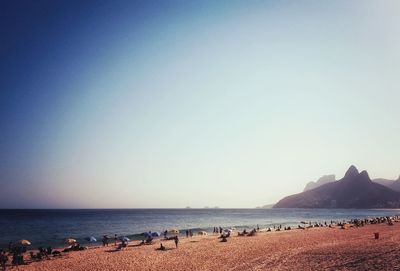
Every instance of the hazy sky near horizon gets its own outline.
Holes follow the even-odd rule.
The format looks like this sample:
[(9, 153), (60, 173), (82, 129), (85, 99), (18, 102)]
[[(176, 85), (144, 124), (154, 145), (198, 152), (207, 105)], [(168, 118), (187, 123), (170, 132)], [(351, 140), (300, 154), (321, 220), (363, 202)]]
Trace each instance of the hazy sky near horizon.
[(106, 208), (181, 207), (190, 206), (253, 207), (275, 202), (284, 196), (302, 191), (307, 182), (314, 181), (324, 174), (336, 174), (340, 179), (351, 164), (368, 171), (371, 177), (397, 178), (400, 173), (400, 49), (400, 2), (396, 1), (89, 1), (21, 1), (0, 2), (0, 208)]

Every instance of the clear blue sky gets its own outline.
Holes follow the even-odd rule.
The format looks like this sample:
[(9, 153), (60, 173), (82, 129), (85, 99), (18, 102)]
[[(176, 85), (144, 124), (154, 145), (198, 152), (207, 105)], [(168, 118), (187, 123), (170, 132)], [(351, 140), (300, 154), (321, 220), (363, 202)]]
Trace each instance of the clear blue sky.
[(189, 206), (252, 207), (275, 202), (284, 196), (301, 191), (307, 182), (315, 180), (324, 174), (335, 174), (340, 178), (351, 163), (370, 172), (371, 177), (397, 178), (400, 173), (400, 90), (400, 3), (395, 1), (138, 1), (20, 1), (0, 2), (0, 208), (182, 207)]

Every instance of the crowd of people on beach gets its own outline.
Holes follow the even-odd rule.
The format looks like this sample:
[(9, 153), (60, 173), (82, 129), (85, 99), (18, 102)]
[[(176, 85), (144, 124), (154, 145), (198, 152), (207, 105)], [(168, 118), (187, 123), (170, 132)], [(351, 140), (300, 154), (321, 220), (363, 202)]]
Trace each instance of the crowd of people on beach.
[[(7, 266), (16, 266), (26, 264), (26, 263), (48, 259), (62, 255), (62, 253), (67, 253), (71, 251), (80, 251), (89, 248), (81, 245), (73, 239), (68, 239), (75, 241), (63, 250), (54, 250), (50, 247), (45, 248), (41, 247), (36, 250), (32, 250), (28, 251), (25, 245), (9, 243), (7, 248), (0, 249), (0, 266), (1, 270), (6, 270)], [(400, 221), (400, 216), (395, 216), (391, 217), (387, 216), (385, 217), (378, 217), (361, 219), (357, 218), (346, 221), (341, 221), (309, 222), (301, 221), (297, 228), (304, 230), (311, 228), (325, 227), (342, 229), (362, 227), (368, 225), (385, 223), (390, 226), (394, 226), (394, 222)], [(260, 232), (272, 232), (270, 231), (292, 230), (291, 226), (274, 225), (266, 229), (261, 229), (258, 225), (248, 232), (246, 228), (241, 231), (237, 231), (237, 236), (254, 236)], [(128, 246), (129, 240), (127, 237), (120, 237), (116, 234), (111, 239), (108, 235), (104, 235), (102, 239), (102, 245), (107, 248), (112, 239), (114, 246), (116, 250), (122, 250)], [(179, 231), (175, 229), (171, 231), (172, 235), (168, 237), (169, 231), (164, 231), (164, 239), (161, 239), (160, 246), (157, 250), (165, 251), (171, 249), (164, 245), (166, 241), (173, 241), (177, 250), (179, 243)], [(237, 230), (234, 228), (213, 227), (213, 235), (218, 235), (222, 242), (227, 242), (232, 232)], [(133, 246), (149, 245), (154, 244), (152, 232), (148, 232), (139, 244)], [(193, 238), (193, 232), (190, 228), (185, 231), (186, 238)], [(204, 231), (198, 231), (198, 234), (204, 235), (208, 234)], [(23, 256), (28, 252), (29, 257)]]
[[(26, 246), (24, 246), (10, 242), (8, 245), (8, 249), (0, 249), (0, 264), (1, 270), (6, 270), (7, 263), (11, 258), (11, 265), (16, 266), (23, 265), (27, 263), (26, 258), (24, 258), (24, 254), (28, 251)], [(38, 248), (37, 252), (31, 250), (29, 253), (30, 261), (36, 261), (44, 259), (50, 259), (50, 256), (54, 256), (53, 257), (61, 255), (61, 252), (57, 250), (53, 250), (50, 246), (46, 248), (40, 247)]]

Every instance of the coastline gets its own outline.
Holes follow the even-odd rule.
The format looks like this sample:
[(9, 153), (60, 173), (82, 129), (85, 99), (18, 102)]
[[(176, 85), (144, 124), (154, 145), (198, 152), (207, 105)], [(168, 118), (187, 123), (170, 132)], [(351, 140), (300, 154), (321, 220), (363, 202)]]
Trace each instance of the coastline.
[[(127, 248), (121, 251), (116, 251), (114, 246), (92, 248), (82, 251), (65, 253), (60, 257), (19, 266), (19, 270), (165, 270), (308, 270), (394, 270), (400, 268), (400, 260), (397, 255), (400, 239), (400, 223), (396, 223), (392, 226), (382, 223), (358, 228), (354, 227), (343, 230), (338, 227), (334, 228), (312, 228), (304, 230), (295, 229), (290, 231), (270, 232), (258, 232), (256, 236), (250, 236), (239, 237), (236, 232), (224, 244), (215, 234), (204, 237), (196, 236), (192, 238), (181, 238), (177, 250), (173, 241), (158, 240), (152, 245), (134, 246), (140, 242), (131, 242)], [(161, 242), (167, 247), (168, 251), (161, 251), (157, 250)], [(374, 239), (374, 232), (379, 232), (381, 237), (377, 240)]]

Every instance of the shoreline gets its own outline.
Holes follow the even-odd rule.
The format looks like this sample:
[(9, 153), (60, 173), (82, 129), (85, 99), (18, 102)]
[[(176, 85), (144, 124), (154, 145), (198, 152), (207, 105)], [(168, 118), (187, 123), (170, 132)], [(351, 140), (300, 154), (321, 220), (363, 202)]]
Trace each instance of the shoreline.
[[(323, 227), (304, 229), (306, 230), (296, 229), (285, 231), (259, 232), (254, 236), (237, 236), (236, 232), (230, 237), (226, 243), (221, 242), (217, 235), (197, 236), (190, 238), (181, 238), (177, 250), (173, 241), (156, 240), (153, 245), (136, 246), (139, 242), (133, 240), (125, 250), (115, 251), (115, 246), (111, 244), (107, 247), (95, 247), (82, 251), (63, 253), (63, 256), (19, 266), (21, 270), (161, 270), (303, 270), (393, 270), (400, 266), (400, 260), (397, 255), (400, 239), (400, 223), (395, 222), (392, 227), (386, 223), (367, 225), (363, 227), (351, 227), (346, 229)], [(159, 251), (160, 242), (167, 247), (167, 251)], [(374, 239), (374, 232), (380, 232), (380, 239)]]
[[(295, 227), (302, 220), (323, 222), (332, 220), (337, 221), (349, 220), (353, 218), (370, 218), (386, 216), (395, 216), (399, 214), (399, 210), (357, 210), (339, 209), (325, 210), (315, 209), (311, 210), (297, 209), (250, 209), (246, 211), (233, 209), (218, 209), (213, 210), (189, 210), (172, 211), (158, 210), (150, 213), (146, 211), (122, 211), (114, 212), (101, 210), (80, 212), (70, 211), (38, 211), (10, 212), (0, 211), (0, 221), (4, 230), (0, 240), (0, 249), (7, 249), (10, 241), (16, 243), (23, 238), (28, 240), (33, 244), (28, 248), (33, 249), (50, 246), (54, 248), (65, 247), (64, 238), (73, 238), (83, 246), (94, 245), (101, 245), (102, 235), (113, 237), (115, 233), (119, 236), (125, 236), (132, 240), (142, 240), (141, 233), (151, 230), (161, 233), (167, 229), (176, 228), (182, 232), (187, 229), (196, 232), (201, 230), (212, 232), (214, 226), (221, 226), (225, 228), (235, 227), (239, 230), (250, 229), (259, 224), (260, 228), (271, 227), (278, 225)], [(94, 236), (99, 242), (91, 243), (84, 239)], [(35, 218), (41, 216), (40, 221)]]

